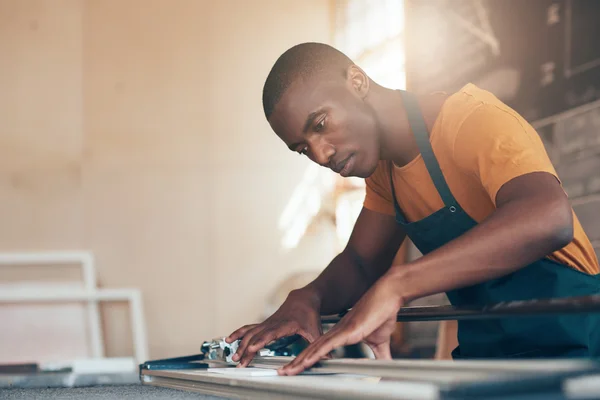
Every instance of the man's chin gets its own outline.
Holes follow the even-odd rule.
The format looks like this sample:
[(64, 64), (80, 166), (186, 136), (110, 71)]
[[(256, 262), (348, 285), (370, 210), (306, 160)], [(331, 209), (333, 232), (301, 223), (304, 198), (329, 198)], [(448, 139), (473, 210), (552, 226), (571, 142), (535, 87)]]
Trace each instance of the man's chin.
[(376, 170), (377, 166), (374, 167), (376, 168), (362, 169), (356, 169), (348, 176), (350, 177), (354, 177), (361, 178), (365, 179), (370, 177)]

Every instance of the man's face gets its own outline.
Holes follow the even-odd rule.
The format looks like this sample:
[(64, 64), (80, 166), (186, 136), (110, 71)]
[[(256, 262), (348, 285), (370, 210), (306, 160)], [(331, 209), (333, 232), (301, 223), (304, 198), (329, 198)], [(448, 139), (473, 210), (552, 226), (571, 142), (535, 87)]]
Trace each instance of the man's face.
[(298, 80), (288, 88), (276, 106), (269, 119), (272, 128), (291, 150), (308, 156), (311, 160), (344, 176), (355, 176), (365, 178), (373, 173), (379, 160), (379, 143), (376, 119), (373, 113), (355, 86), (356, 82), (350, 79), (318, 77), (305, 81)]

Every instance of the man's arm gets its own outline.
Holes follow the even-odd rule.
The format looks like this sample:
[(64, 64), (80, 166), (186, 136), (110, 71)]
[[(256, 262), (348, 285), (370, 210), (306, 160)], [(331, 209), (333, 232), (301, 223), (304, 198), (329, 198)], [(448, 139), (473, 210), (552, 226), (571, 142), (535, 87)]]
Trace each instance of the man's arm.
[(548, 255), (570, 243), (573, 238), (573, 215), (570, 205), (538, 134), (526, 121), (517, 114), (497, 104), (484, 104), (466, 118), (454, 136), (449, 134), (443, 144), (459, 170), (479, 181), (496, 208), (487, 218), (465, 234), (402, 269), (394, 270), (403, 291), (402, 297), (409, 299), (487, 281), (510, 273)]
[(375, 281), (388, 270), (405, 236), (400, 226), (395, 221), (395, 217), (363, 209), (358, 218), (347, 246), (312, 283), (301, 289), (292, 291), (286, 300), (276, 312), (260, 324), (247, 325), (240, 328), (226, 338), (229, 343), (242, 337), (233, 361), (239, 361), (239, 366), (247, 366), (258, 350), (274, 340), (298, 333), (311, 343), (321, 335), (321, 324), (319, 314), (329, 314), (343, 311), (352, 306)]
[(403, 303), (428, 295), (464, 287), (497, 278), (515, 271), (569, 244), (573, 238), (573, 215), (568, 199), (556, 177), (546, 172), (536, 172), (523, 175), (508, 182), (499, 190), (496, 198), (497, 208), (490, 217), (460, 237), (421, 258), (399, 268), (393, 267), (388, 273), (396, 283)]
[(565, 194), (554, 176), (544, 172), (524, 175), (510, 181), (502, 187), (497, 196), (497, 210), (486, 220), (458, 238), (414, 261), (401, 266), (394, 266), (368, 290), (346, 315), (329, 331), (314, 342), (291, 362), (277, 371), (281, 375), (294, 375), (311, 366), (335, 348), (364, 341), (372, 348), (377, 358), (390, 358), (389, 347), (389, 337), (393, 329), (398, 309), (411, 300), (435, 293), (443, 292), (487, 281), (510, 273), (529, 264), (566, 245), (572, 240), (572, 212)]
[(329, 314), (341, 312), (351, 307), (374, 282), (388, 270), (405, 236), (404, 232), (393, 216), (379, 213), (363, 208), (357, 220), (347, 246), (328, 266), (317, 278), (303, 289), (317, 298), (320, 305), (321, 314)]

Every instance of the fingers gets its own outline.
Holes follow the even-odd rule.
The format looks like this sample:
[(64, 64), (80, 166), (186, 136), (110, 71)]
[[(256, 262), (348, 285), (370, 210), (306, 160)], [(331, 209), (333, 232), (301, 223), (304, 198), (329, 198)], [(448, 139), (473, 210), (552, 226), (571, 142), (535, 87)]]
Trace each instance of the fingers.
[[(281, 325), (277, 325), (269, 329), (266, 329), (259, 333), (255, 335), (251, 343), (248, 347), (248, 351), (252, 352), (256, 352), (265, 347), (269, 343), (288, 335), (284, 326), (282, 330)], [(292, 330), (288, 329), (290, 331)]]
[(242, 354), (239, 362), (237, 366), (239, 368), (243, 368), (247, 367), (254, 357), (256, 353), (257, 352), (253, 352), (247, 351), (246, 352)]
[(298, 334), (305, 338), (309, 343), (315, 341), (318, 337), (319, 333), (310, 332), (301, 328), (295, 323), (286, 322), (288, 323), (275, 323), (266, 327), (263, 325), (257, 326), (247, 331), (239, 345), (237, 351), (233, 357), (233, 361), (239, 361), (238, 367), (246, 367), (252, 360), (257, 352), (263, 348), (268, 344), (283, 337), (292, 336), (290, 335)]
[(227, 343), (231, 343), (237, 340), (241, 337), (243, 337), (245, 333), (254, 328), (258, 325), (256, 324), (252, 324), (250, 325), (246, 325), (238, 329), (229, 335), (225, 340)]
[[(246, 346), (243, 353), (240, 353), (241, 358), (240, 359), (239, 367), (246, 367), (251, 361), (256, 353), (263, 348), (266, 344), (283, 336), (286, 336), (285, 329), (281, 329), (281, 325), (277, 325), (270, 327), (256, 333), (246, 342)], [(240, 351), (238, 347), (238, 352)]]
[(336, 348), (345, 345), (354, 343), (349, 342), (349, 333), (344, 330), (340, 330), (336, 331), (332, 330), (318, 339), (309, 346), (291, 362), (278, 370), (278, 375), (295, 375), (312, 366), (323, 358), (327, 358), (328, 354)]
[(261, 331), (261, 330), (265, 328), (261, 325), (255, 325), (245, 332), (238, 346), (236, 353), (232, 356), (232, 360), (236, 362), (240, 360), (245, 353), (248, 346), (252, 340), (253, 336)]

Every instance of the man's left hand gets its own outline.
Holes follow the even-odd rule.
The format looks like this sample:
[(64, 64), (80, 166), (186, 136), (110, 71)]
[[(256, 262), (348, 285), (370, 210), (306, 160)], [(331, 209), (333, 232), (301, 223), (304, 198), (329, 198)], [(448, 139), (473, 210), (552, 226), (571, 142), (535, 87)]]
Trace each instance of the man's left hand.
[(391, 359), (390, 346), (390, 338), (396, 323), (397, 314), (402, 304), (402, 300), (392, 279), (385, 275), (371, 287), (348, 313), (330, 330), (310, 345), (290, 363), (278, 370), (278, 375), (295, 375), (312, 366), (320, 360), (327, 357), (330, 352), (338, 347), (355, 344), (363, 341), (372, 349), (377, 359)]

